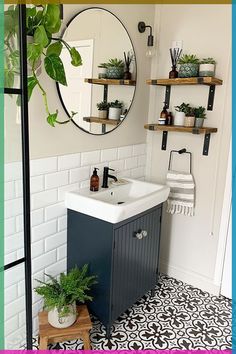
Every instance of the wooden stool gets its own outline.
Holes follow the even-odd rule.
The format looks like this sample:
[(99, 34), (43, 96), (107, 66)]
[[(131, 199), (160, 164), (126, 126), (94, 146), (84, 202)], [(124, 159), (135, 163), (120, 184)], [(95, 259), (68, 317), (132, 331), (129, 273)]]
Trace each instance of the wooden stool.
[(66, 340), (82, 339), (84, 344), (84, 350), (90, 350), (91, 348), (90, 344), (89, 331), (92, 327), (92, 325), (88, 310), (86, 305), (77, 306), (77, 310), (78, 316), (77, 321), (71, 326), (67, 328), (55, 328), (51, 326), (48, 322), (48, 313), (45, 311), (39, 313), (39, 350), (47, 350), (48, 343), (57, 343), (62, 342)]

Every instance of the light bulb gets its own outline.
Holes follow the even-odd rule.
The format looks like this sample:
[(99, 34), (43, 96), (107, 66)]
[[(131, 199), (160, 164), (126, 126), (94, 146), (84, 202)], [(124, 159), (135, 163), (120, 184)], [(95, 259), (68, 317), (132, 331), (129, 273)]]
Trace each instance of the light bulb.
[(150, 58), (154, 56), (155, 56), (155, 50), (153, 46), (151, 47), (147, 47), (146, 53), (146, 57)]

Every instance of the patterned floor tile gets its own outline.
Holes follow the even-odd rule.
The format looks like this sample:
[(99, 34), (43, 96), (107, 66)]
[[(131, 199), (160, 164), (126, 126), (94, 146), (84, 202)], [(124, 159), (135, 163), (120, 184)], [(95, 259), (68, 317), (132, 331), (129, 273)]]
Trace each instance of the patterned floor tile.
[[(105, 328), (97, 319), (93, 318), (93, 328), (90, 334), (91, 343), (94, 350), (150, 350), (154, 349), (165, 350), (169, 349), (196, 350), (207, 350), (212, 349), (223, 350), (232, 348), (232, 336), (231, 332), (232, 312), (232, 305), (230, 300), (222, 296), (216, 297), (168, 276), (164, 275), (160, 275), (159, 282), (155, 290), (154, 296), (149, 292), (115, 321), (112, 327), (111, 338), (107, 340), (106, 335)], [(76, 341), (66, 342), (50, 346), (50, 349), (79, 350), (83, 348), (82, 342), (78, 340)], [(37, 341), (35, 340), (34, 344), (35, 350), (37, 347)]]

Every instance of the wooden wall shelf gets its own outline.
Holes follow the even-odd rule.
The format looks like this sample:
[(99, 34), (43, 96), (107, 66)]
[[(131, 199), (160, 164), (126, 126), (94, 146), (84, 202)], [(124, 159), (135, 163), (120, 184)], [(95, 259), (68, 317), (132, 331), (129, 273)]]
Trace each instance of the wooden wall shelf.
[(162, 141), (162, 150), (166, 150), (168, 131), (197, 134), (205, 134), (203, 149), (203, 155), (208, 155), (209, 146), (211, 133), (215, 133), (217, 132), (217, 128), (207, 127), (197, 128), (193, 127), (175, 126), (170, 126), (154, 124), (146, 124), (145, 123), (144, 128), (149, 130), (152, 131), (161, 131), (163, 132)]
[(120, 124), (121, 121), (119, 120), (105, 119), (97, 117), (84, 117), (83, 120), (90, 123), (94, 123), (103, 124), (112, 125), (116, 126), (116, 125)]
[(86, 83), (102, 85), (119, 85), (130, 86), (134, 86), (136, 85), (136, 81), (135, 80), (131, 80), (115, 79), (99, 79), (89, 78), (85, 78), (84, 80)]
[(165, 108), (169, 108), (170, 95), (171, 91), (171, 86), (177, 85), (205, 85), (209, 86), (209, 90), (208, 101), (207, 110), (213, 110), (214, 99), (215, 91), (215, 86), (218, 85), (222, 85), (223, 81), (220, 79), (213, 77), (193, 77), (189, 78), (185, 78), (167, 79), (152, 79), (146, 80), (147, 85), (151, 85), (166, 86), (165, 101)]
[(146, 80), (146, 83), (150, 85), (159, 85), (163, 86), (170, 85), (209, 85), (207, 86), (214, 85), (222, 85), (223, 81), (220, 79), (213, 77), (192, 77), (190, 78), (186, 78), (166, 79), (152, 79)]

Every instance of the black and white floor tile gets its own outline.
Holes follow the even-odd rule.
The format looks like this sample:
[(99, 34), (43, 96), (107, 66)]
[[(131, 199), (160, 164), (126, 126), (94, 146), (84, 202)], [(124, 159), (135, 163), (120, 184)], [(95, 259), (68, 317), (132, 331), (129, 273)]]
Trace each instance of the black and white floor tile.
[[(106, 339), (104, 326), (97, 320), (93, 318), (93, 328), (90, 334), (92, 349), (97, 350), (147, 350), (151, 349), (164, 350), (170, 349), (195, 350), (207, 350), (212, 349), (223, 350), (232, 348), (231, 336), (232, 307), (231, 300), (222, 296), (216, 297), (175, 279), (168, 277), (164, 275), (160, 275), (159, 283), (156, 287), (154, 296), (149, 292), (141, 299), (123, 314), (113, 325), (110, 339)], [(78, 350), (83, 349), (83, 343), (79, 340), (66, 342), (51, 346), (50, 349)]]

